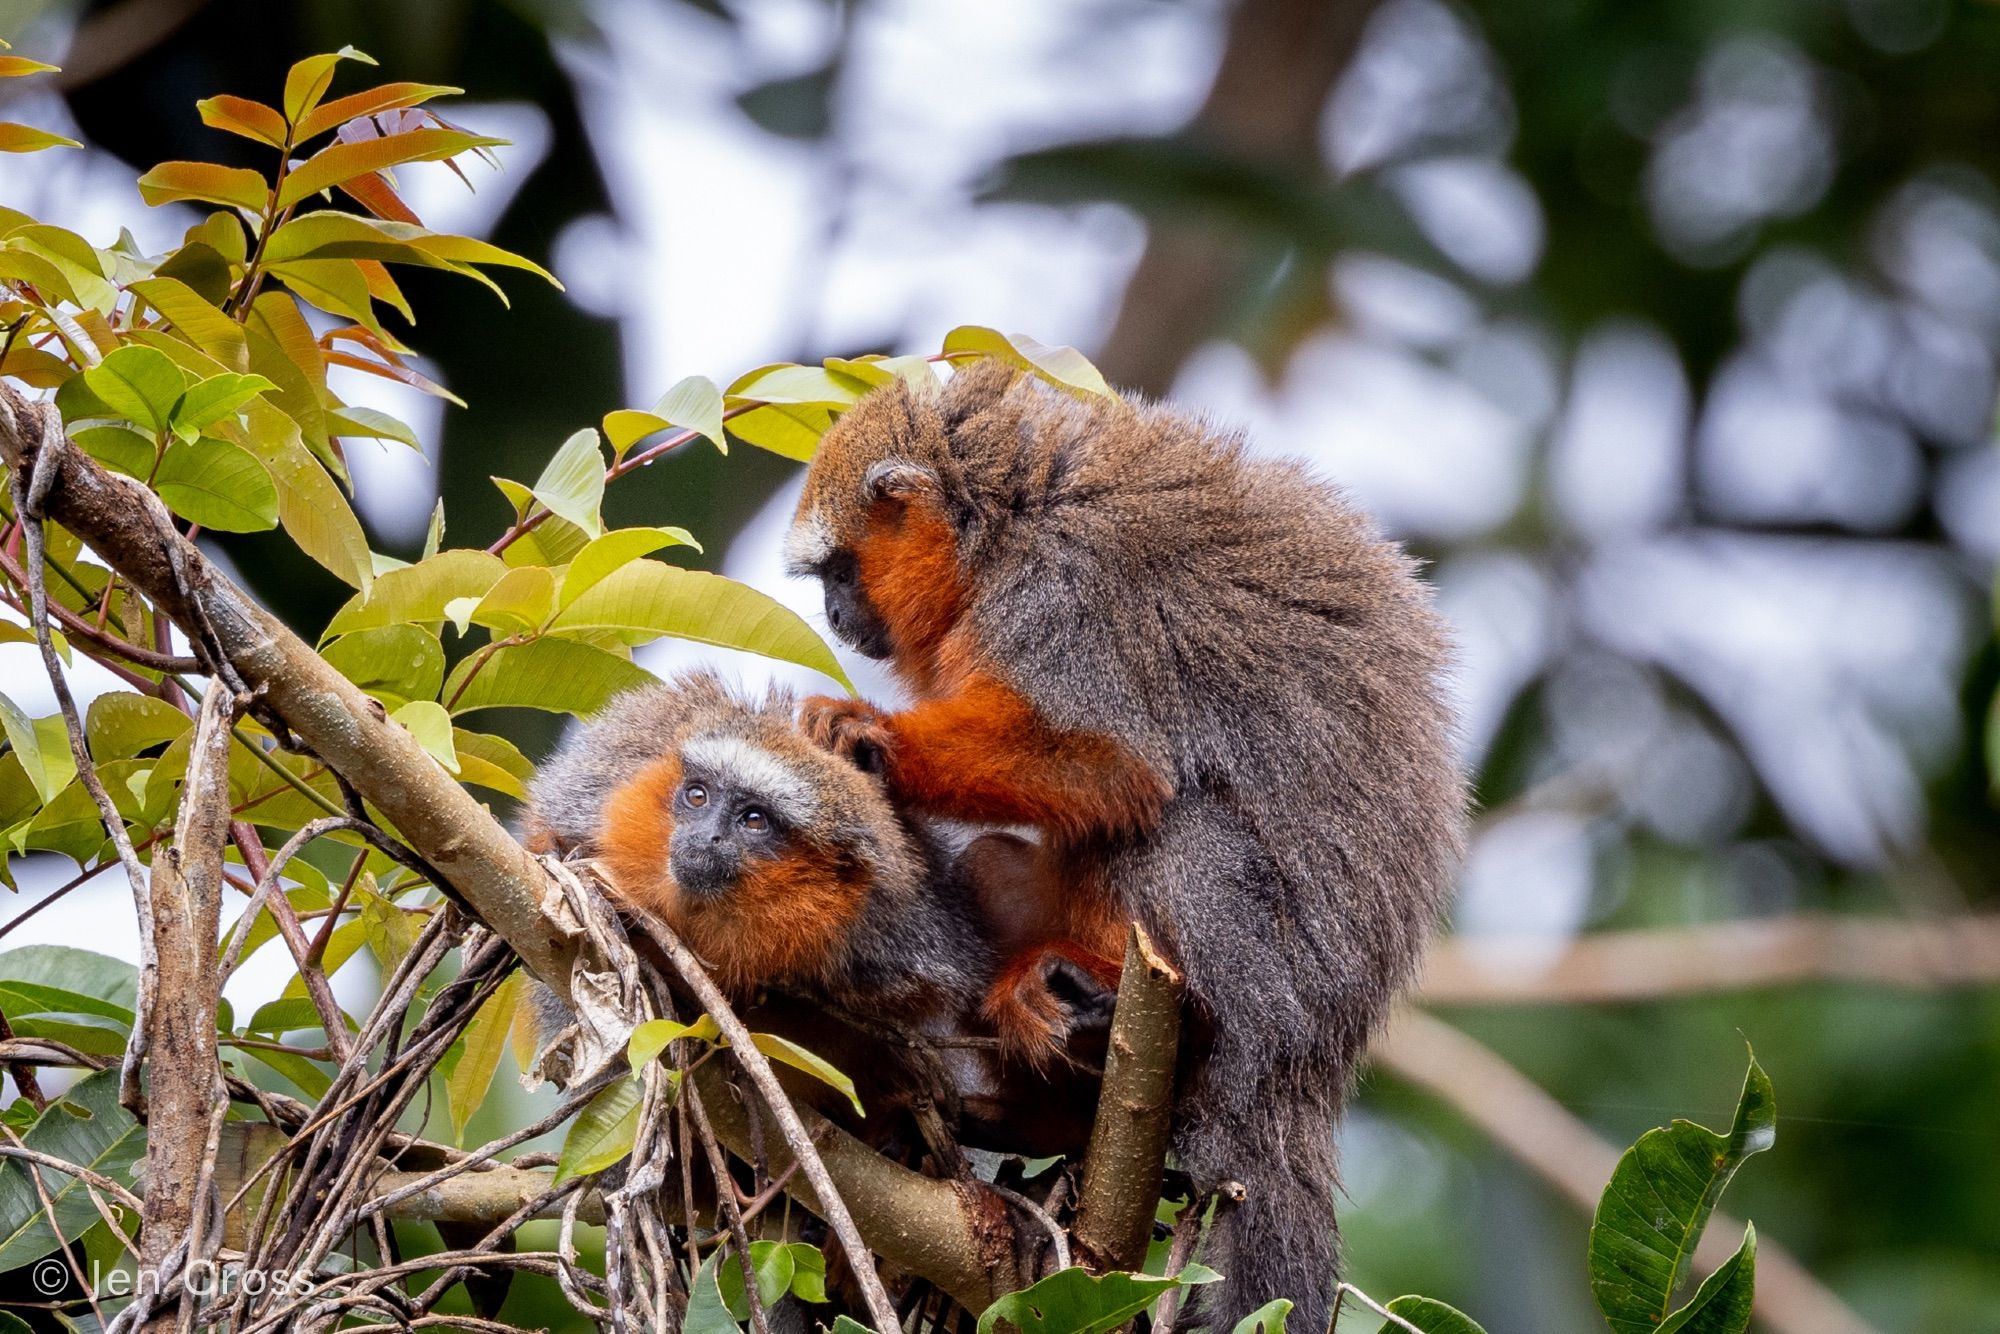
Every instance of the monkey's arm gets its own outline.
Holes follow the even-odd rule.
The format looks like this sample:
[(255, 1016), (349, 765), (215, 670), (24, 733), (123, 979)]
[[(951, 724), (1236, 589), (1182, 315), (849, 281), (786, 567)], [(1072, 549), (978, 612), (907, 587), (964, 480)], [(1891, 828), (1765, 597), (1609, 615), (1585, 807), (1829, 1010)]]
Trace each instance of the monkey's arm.
[(1069, 838), (1137, 833), (1151, 827), (1172, 790), (1164, 776), (1110, 737), (1052, 727), (1021, 694), (988, 674), (974, 674), (957, 690), (891, 715), (854, 699), (817, 698), (806, 702), (803, 724), (818, 743), (850, 755), (868, 746), (877, 749), (885, 779), (901, 801), (949, 818), (996, 824), (1029, 824)]

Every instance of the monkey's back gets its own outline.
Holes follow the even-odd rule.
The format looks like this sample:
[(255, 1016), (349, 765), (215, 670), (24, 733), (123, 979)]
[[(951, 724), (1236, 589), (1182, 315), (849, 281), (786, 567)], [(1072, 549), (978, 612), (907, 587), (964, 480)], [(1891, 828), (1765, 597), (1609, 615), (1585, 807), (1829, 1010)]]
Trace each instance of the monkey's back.
[(1345, 1076), (1360, 1044), (1412, 970), (1444, 903), (1461, 840), (1465, 792), (1450, 748), (1446, 633), (1413, 563), (1327, 485), (1296, 464), (1247, 457), (1241, 438), (1172, 408), (1063, 399), (1022, 378), (995, 395), (996, 374), (965, 375), (946, 390), (946, 416), (960, 416), (950, 473), (972, 515), (965, 558), (969, 621), (989, 663), (1058, 725), (1111, 735), (1170, 775), (1178, 792), (1151, 838), (1107, 853), (1103, 871), (1124, 901), (1167, 935), (1225, 1041), (1255, 1039), (1303, 1077)]

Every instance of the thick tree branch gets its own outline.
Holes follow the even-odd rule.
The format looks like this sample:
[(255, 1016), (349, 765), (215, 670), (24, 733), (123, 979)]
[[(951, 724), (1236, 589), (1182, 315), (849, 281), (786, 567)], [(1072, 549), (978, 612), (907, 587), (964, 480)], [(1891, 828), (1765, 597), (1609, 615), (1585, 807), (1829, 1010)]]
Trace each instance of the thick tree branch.
[[(1436, 1096), (1588, 1214), (1593, 1213), (1621, 1152), (1489, 1048), (1440, 1020), (1410, 1007), (1400, 1011), (1371, 1053), (1382, 1066)], [(1759, 1231), (1755, 1315), (1774, 1334), (1878, 1334), (1773, 1239)], [(1695, 1256), (1694, 1267), (1705, 1275), (1730, 1256), (1745, 1227), (1741, 1221), (1716, 1211)]]
[(1079, 1250), (1090, 1263), (1101, 1269), (1136, 1270), (1144, 1261), (1161, 1188), (1168, 1139), (1181, 1005), (1181, 975), (1157, 953), (1147, 933), (1135, 923), (1130, 930), (1110, 1035), (1103, 1084), (1087, 1156), (1074, 1235)]
[(1975, 915), (1925, 921), (1822, 915), (1800, 915), (1693, 927), (1605, 932), (1579, 937), (1551, 955), (1542, 942), (1460, 938), (1442, 941), (1432, 950), (1420, 990), (1424, 1003), (1436, 1005), (1616, 1003), (1821, 982), (1861, 984), (1921, 990), (2000, 983), (2000, 915)]

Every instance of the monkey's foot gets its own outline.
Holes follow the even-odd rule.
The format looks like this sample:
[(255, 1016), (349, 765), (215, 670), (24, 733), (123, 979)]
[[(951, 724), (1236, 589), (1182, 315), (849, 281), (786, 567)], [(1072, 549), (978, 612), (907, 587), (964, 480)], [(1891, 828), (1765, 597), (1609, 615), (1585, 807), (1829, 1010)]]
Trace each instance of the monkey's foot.
[(847, 760), (865, 772), (879, 775), (885, 772), (892, 748), (893, 738), (888, 722), (889, 715), (866, 701), (850, 698), (815, 696), (803, 701), (799, 723), (809, 739), (822, 748)]

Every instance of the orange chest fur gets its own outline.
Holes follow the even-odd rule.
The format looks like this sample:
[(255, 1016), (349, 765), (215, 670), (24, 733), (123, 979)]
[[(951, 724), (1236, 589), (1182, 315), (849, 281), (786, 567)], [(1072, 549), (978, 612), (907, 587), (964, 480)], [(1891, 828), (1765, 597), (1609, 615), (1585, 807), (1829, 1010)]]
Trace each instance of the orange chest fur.
[(606, 802), (598, 841), (598, 859), (618, 897), (661, 916), (715, 972), (723, 986), (737, 992), (771, 981), (822, 977), (833, 964), (868, 891), (865, 874), (830, 851), (809, 843), (797, 843), (780, 856), (750, 865), (729, 892), (710, 900), (695, 900), (681, 894), (670, 873), (670, 842), (674, 830), (673, 799), (682, 779), (679, 760), (669, 757), (650, 764)]

